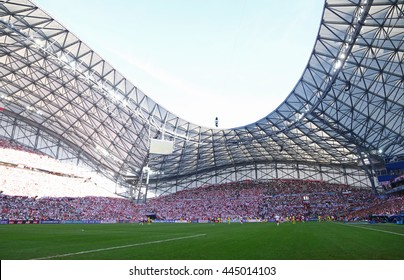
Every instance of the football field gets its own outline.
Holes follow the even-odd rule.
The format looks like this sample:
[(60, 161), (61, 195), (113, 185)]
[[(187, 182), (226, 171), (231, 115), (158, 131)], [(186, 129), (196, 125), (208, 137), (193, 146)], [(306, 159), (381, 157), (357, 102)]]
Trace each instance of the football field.
[(56, 260), (200, 260), (364, 260), (404, 260), (404, 226), (392, 224), (349, 224), (326, 222), (295, 223), (284, 223), (277, 227), (275, 223), (193, 224), (103, 224), (11, 225), (0, 225), (0, 260), (29, 260), (33, 259)]

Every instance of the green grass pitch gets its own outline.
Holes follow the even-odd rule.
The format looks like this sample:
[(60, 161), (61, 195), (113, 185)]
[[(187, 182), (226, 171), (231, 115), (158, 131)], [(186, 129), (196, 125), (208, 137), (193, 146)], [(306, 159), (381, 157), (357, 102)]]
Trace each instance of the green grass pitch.
[(347, 224), (327, 222), (310, 222), (297, 224), (285, 223), (277, 227), (275, 223), (194, 224), (98, 224), (34, 225), (0, 225), (0, 260), (54, 259), (95, 260), (284, 260), (385, 260), (404, 260), (404, 226), (392, 224)]

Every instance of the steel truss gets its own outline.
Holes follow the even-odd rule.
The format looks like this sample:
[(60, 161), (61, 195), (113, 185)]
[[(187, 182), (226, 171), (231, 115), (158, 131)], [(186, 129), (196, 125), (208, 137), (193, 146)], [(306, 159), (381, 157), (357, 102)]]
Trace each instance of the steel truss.
[[(279, 107), (264, 118), (248, 125), (230, 129), (207, 128), (190, 123), (170, 112), (151, 99), (67, 29), (30, 1), (11, 0), (0, 2), (0, 108), (0, 135), (21, 144), (62, 160), (76, 161), (102, 173), (128, 189), (123, 195), (141, 199), (152, 192), (158, 195), (209, 183), (219, 183), (234, 180), (276, 178), (312, 178), (374, 187), (372, 167), (365, 168), (365, 161), (403, 154), (404, 130), (403, 62), (404, 54), (404, 1), (400, 0), (327, 0), (315, 44), (306, 68), (291, 93)], [(168, 155), (156, 155), (149, 152), (150, 142), (152, 138), (174, 141), (174, 152)]]

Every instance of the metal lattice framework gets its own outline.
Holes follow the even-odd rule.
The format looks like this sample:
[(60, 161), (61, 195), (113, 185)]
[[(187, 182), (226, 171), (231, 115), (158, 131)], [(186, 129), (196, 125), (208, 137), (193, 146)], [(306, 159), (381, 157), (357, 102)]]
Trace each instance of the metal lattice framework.
[[(206, 183), (218, 183), (235, 180), (281, 178), (319, 179), (347, 183), (360, 186), (369, 185), (372, 173), (370, 168), (359, 168), (358, 163), (375, 156), (390, 156), (403, 153), (404, 115), (404, 0), (327, 0), (315, 44), (304, 73), (286, 100), (274, 111), (264, 118), (246, 126), (226, 130), (203, 127), (185, 121), (152, 100), (73, 34), (29, 0), (0, 1), (0, 108), (0, 135), (14, 141), (63, 160), (73, 160), (97, 170), (127, 188), (126, 196), (139, 196), (149, 190), (161, 194)], [(174, 141), (174, 152), (168, 155), (149, 154), (150, 141), (155, 138)]]

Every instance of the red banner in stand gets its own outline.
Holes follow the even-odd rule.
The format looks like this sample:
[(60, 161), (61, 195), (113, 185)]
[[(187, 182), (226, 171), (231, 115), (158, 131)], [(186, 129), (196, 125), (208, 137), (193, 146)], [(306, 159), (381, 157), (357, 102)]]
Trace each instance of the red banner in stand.
[(0, 107), (0, 111), (6, 110), (5, 109), (5, 108)]

